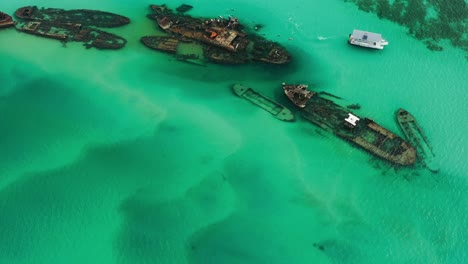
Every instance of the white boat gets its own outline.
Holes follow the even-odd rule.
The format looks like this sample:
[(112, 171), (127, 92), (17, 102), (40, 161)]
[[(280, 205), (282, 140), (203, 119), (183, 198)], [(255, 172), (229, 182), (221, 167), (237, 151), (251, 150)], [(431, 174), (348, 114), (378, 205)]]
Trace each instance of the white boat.
[(388, 41), (382, 38), (381, 34), (354, 29), (352, 34), (350, 34), (348, 41), (349, 44), (368, 48), (378, 49), (382, 49), (385, 47), (384, 46), (388, 45)]

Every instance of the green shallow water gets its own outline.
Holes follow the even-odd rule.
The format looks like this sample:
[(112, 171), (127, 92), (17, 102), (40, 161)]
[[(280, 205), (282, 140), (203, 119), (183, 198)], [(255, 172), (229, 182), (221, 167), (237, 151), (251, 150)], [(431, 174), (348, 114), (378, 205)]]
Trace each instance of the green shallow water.
[[(468, 63), (463, 52), (446, 44), (443, 52), (432, 52), (421, 42), (408, 35), (403, 27), (360, 10), (353, 4), (340, 1), (304, 2), (243, 1), (215, 3), (203, 0), (190, 2), (195, 8), (189, 14), (205, 16), (234, 15), (248, 25), (263, 24), (261, 33), (292, 50), (294, 62), (284, 68), (261, 65), (235, 66), (209, 65), (202, 67), (178, 62), (167, 55), (149, 50), (139, 43), (139, 37), (152, 34), (157, 26), (145, 17), (148, 1), (121, 1), (115, 4), (110, 1), (38, 1), (35, 5), (68, 8), (95, 8), (122, 14), (132, 18), (132, 23), (122, 28), (108, 30), (128, 38), (127, 47), (118, 51), (87, 50), (79, 43), (68, 43), (66, 48), (59, 42), (16, 32), (12, 29), (0, 31), (0, 58), (3, 63), (0, 77), (0, 263), (463, 263), (467, 261), (467, 240), (468, 169), (466, 163), (466, 90)], [(293, 123), (282, 122), (232, 93), (230, 85), (241, 82), (289, 106), (281, 91), (282, 82), (307, 82), (314, 89), (330, 92), (362, 106), (358, 114), (368, 116), (401, 136), (393, 114), (402, 106), (415, 116), (432, 144), (440, 164), (440, 173), (434, 174), (419, 168), (397, 169), (338, 139), (301, 119)], [(371, 51), (346, 45), (347, 36), (355, 28), (379, 32), (391, 43), (382, 51)], [(30, 0), (4, 4), (2, 11), (12, 14), (16, 8), (34, 3)], [(172, 8), (182, 3), (170, 2)]]

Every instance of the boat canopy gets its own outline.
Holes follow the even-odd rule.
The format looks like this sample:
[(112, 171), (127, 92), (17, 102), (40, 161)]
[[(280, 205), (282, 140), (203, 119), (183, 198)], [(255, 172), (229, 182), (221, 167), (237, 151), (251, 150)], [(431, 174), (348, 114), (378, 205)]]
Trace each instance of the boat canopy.
[(344, 119), (346, 120), (345, 121), (349, 124), (354, 127), (354, 126), (358, 125), (355, 123), (361, 119), (356, 116), (350, 113), (348, 113), (348, 117)]
[(363, 31), (362, 30), (358, 30), (354, 29), (351, 37), (358, 40), (361, 40), (369, 42), (379, 42), (383, 39), (382, 38), (381, 34)]

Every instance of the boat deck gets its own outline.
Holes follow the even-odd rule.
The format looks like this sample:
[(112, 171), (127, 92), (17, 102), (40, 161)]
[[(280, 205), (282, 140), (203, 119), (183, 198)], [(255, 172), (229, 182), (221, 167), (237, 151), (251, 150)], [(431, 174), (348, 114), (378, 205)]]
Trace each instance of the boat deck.
[[(314, 93), (307, 102), (306, 106), (303, 108), (302, 113), (306, 119), (324, 129), (364, 149), (377, 156), (394, 163), (402, 165), (411, 165), (415, 163), (416, 159), (416, 151), (411, 145), (392, 132), (384, 128), (370, 119), (366, 118), (361, 118), (357, 125), (351, 127), (345, 123), (345, 119), (351, 114), (354, 115), (352, 112), (329, 99), (321, 97), (319, 93)], [(300, 108), (301, 100), (295, 100), (294, 96), (288, 96)]]

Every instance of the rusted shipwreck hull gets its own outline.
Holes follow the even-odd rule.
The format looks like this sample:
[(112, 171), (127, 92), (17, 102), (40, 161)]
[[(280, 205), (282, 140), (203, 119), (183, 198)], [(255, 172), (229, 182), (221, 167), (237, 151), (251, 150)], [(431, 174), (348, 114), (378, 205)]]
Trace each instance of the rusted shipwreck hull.
[(143, 44), (149, 48), (174, 54), (175, 54), (180, 41), (176, 38), (174, 37), (160, 36), (145, 36), (140, 39)]
[(70, 23), (55, 23), (44, 21), (32, 21), (28, 22), (24, 22), (16, 24), (16, 29), (22, 32), (48, 38), (57, 39), (66, 42), (83, 42), (86, 48), (109, 49), (120, 49), (126, 44), (126, 40), (120, 36), (96, 29), (88, 27), (84, 27), (80, 24)]
[(431, 171), (435, 173), (439, 171), (438, 162), (432, 148), (431, 144), (416, 120), (412, 114), (407, 111), (403, 109), (399, 109), (396, 114), (397, 121), (406, 137), (409, 142), (416, 148), (419, 158), (422, 162), (425, 167)]
[(84, 26), (106, 27), (119, 27), (130, 23), (130, 19), (124, 16), (104, 11), (83, 9), (67, 10), (56, 8), (39, 8), (35, 6), (26, 6), (18, 9), (15, 13), (17, 17), (28, 20), (43, 21), (63, 23), (78, 23)]
[(14, 22), (12, 18), (12, 17), (5, 13), (1, 12), (0, 13), (0, 28), (5, 28), (14, 26)]
[[(196, 64), (203, 65), (207, 62), (213, 62), (221, 64), (240, 64), (248, 62), (246, 58), (238, 56), (234, 53), (228, 52), (218, 47), (211, 46), (206, 44), (185, 39), (181, 39), (174, 36), (144, 36), (139, 40), (146, 46), (152, 49), (172, 54), (178, 60), (185, 61), (189, 58), (191, 63), (196, 62)], [(179, 52), (178, 49), (180, 45), (189, 45), (193, 47), (187, 50), (195, 50), (200, 51), (191, 53), (183, 52)]]
[(318, 93), (308, 90), (307, 85), (297, 85), (283, 84), (284, 91), (288, 98), (297, 106), (302, 109), (302, 114), (305, 119), (345, 140), (350, 142), (381, 158), (396, 164), (403, 165), (411, 165), (415, 163), (416, 159), (416, 151), (414, 147), (400, 137), (368, 118), (361, 118), (349, 111), (349, 110), (322, 96)]
[(247, 34), (243, 29), (237, 18), (229, 17), (228, 19), (220, 17), (215, 19), (203, 18), (195, 18), (188, 15), (175, 13), (165, 5), (151, 5), (150, 7), (153, 13), (148, 15), (149, 18), (156, 21), (160, 28), (172, 36), (182, 39), (189, 39), (198, 42), (203, 46), (206, 59), (214, 62), (221, 63), (237, 64), (252, 61), (260, 61), (273, 64), (283, 64), (288, 63), (291, 59), (291, 55), (281, 45), (254, 34)]

